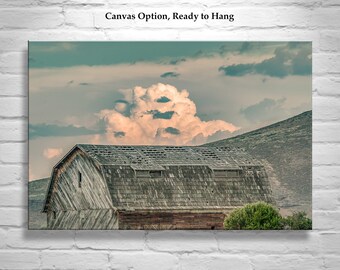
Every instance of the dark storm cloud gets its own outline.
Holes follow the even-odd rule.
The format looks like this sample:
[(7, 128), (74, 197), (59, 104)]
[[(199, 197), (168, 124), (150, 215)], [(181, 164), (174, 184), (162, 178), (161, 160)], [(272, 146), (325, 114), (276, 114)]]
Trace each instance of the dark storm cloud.
[(269, 120), (275, 118), (276, 118), (285, 114), (283, 107), (283, 105), (286, 100), (287, 99), (283, 98), (277, 100), (265, 98), (261, 101), (244, 109), (241, 109), (240, 112), (242, 114), (246, 117), (246, 119), (252, 122), (257, 122)]
[(89, 135), (93, 134), (104, 133), (104, 130), (91, 130), (84, 127), (76, 127), (72, 125), (64, 126), (55, 125), (49, 124), (30, 124), (29, 127), (29, 139), (34, 139), (39, 137), (66, 136), (70, 136)]
[[(218, 69), (221, 71), (227, 76), (243, 76), (249, 74), (260, 74), (269, 76), (274, 77), (283, 78), (290, 75), (299, 75), (303, 76), (312, 74), (312, 69), (311, 48), (310, 43), (288, 43), (286, 46), (277, 48), (274, 52), (274, 56), (272, 58), (268, 59), (256, 64), (238, 64), (226, 66), (222, 66)], [(243, 50), (249, 49), (245, 44)]]
[(165, 127), (165, 132), (170, 133), (168, 134), (178, 135), (180, 134), (180, 130), (176, 128), (172, 127), (167, 127), (166, 129)]
[(163, 78), (173, 77), (177, 77), (181, 74), (174, 72), (166, 72), (162, 74), (159, 76)]
[(243, 76), (253, 72), (254, 66), (254, 64), (237, 64), (239, 65), (223, 66), (221, 68), (220, 66), (219, 71), (225, 72), (223, 73), (227, 76)]
[(81, 86), (87, 86), (92, 85), (90, 83), (82, 82), (78, 84)]

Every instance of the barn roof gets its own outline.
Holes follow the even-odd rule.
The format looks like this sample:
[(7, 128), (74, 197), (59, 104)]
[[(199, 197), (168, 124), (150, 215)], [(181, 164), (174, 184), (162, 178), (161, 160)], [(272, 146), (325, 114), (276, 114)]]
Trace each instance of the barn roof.
[(258, 161), (241, 149), (236, 149), (228, 147), (201, 147), (179, 146), (124, 146), (77, 144), (77, 146), (91, 157), (103, 165), (129, 165), (136, 170), (160, 170), (164, 169), (164, 166), (174, 166), (197, 165), (208, 166), (212, 169), (236, 169), (243, 165), (261, 165)]
[[(77, 145), (83, 151), (98, 162), (103, 165), (104, 173), (113, 203), (119, 209), (160, 209), (167, 210), (174, 209), (179, 210), (192, 209), (223, 209), (238, 206), (257, 201), (270, 201), (271, 197), (269, 183), (264, 169), (261, 163), (242, 150), (228, 147), (201, 147), (179, 146), (123, 146), (101, 145)], [(216, 176), (219, 171), (230, 170), (241, 170), (242, 167), (252, 168), (252, 173), (241, 177), (229, 176)], [(136, 177), (136, 171), (162, 171), (162, 175), (158, 177), (146, 177), (141, 174)], [(127, 170), (130, 166), (134, 170)]]

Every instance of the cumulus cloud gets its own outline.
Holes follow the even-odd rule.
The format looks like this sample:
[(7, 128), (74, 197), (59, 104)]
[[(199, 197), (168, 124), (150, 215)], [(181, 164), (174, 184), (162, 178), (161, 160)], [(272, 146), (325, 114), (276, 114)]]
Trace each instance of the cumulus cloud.
[[(159, 144), (163, 145), (167, 144), (176, 145), (190, 145), (204, 143), (214, 134), (220, 132), (235, 132), (238, 128), (232, 124), (221, 120), (203, 121), (196, 115), (196, 105), (190, 98), (187, 90), (180, 91), (173, 86), (159, 83), (146, 88), (138, 86), (132, 89), (125, 91), (125, 109), (116, 106), (112, 109), (103, 110), (99, 112), (98, 116), (106, 122), (106, 141), (113, 144)], [(158, 102), (161, 100), (168, 102)], [(128, 108), (129, 112), (124, 111)]]
[(44, 149), (43, 153), (44, 157), (48, 158), (46, 159), (51, 159), (59, 156), (63, 153), (63, 149), (61, 148), (46, 148), (48, 149)]

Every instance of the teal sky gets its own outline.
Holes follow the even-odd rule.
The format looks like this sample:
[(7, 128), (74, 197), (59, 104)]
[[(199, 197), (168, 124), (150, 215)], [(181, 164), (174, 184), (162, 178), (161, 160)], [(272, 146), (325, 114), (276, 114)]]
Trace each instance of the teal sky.
[[(193, 57), (202, 51), (206, 53), (211, 52), (217, 52), (224, 42), (203, 42), (199, 43), (195, 42), (117, 42), (78, 42), (73, 44), (69, 47), (62, 48), (62, 44), (71, 44), (66, 42), (29, 42), (30, 67), (34, 68), (49, 67), (67, 67), (81, 65), (110, 65), (124, 63), (134, 63), (137, 61), (156, 61), (169, 58)], [(237, 49), (241, 43), (227, 44), (232, 49)], [(56, 50), (52, 54), (51, 50)]]
[[(29, 42), (29, 64), (30, 68), (58, 67), (66, 67), (82, 65), (111, 65), (125, 63), (134, 63), (140, 61), (159, 61), (172, 59), (177, 60), (183, 57), (193, 58), (216, 53), (224, 53), (245, 50), (245, 45), (250, 43), (248, 53), (259, 53), (263, 43), (227, 42)], [(266, 42), (266, 46), (274, 46), (283, 43), (273, 42)], [(256, 50), (250, 50), (250, 45), (252, 48), (256, 47)]]
[(237, 135), (287, 118), (312, 108), (311, 98), (312, 46), (311, 42), (29, 42), (29, 104), (30, 180), (48, 176), (53, 165), (76, 143), (122, 144), (199, 144)]

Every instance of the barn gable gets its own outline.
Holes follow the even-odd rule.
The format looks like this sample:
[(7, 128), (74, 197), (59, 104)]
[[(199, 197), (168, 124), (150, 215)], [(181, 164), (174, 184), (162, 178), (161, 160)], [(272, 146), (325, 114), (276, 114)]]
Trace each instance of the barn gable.
[(109, 209), (113, 207), (111, 197), (108, 191), (106, 183), (101, 171), (101, 165), (92, 159), (88, 158), (87, 154), (78, 147), (74, 147), (53, 169), (49, 187), (47, 192), (44, 210), (57, 211), (74, 211), (86, 209)]

